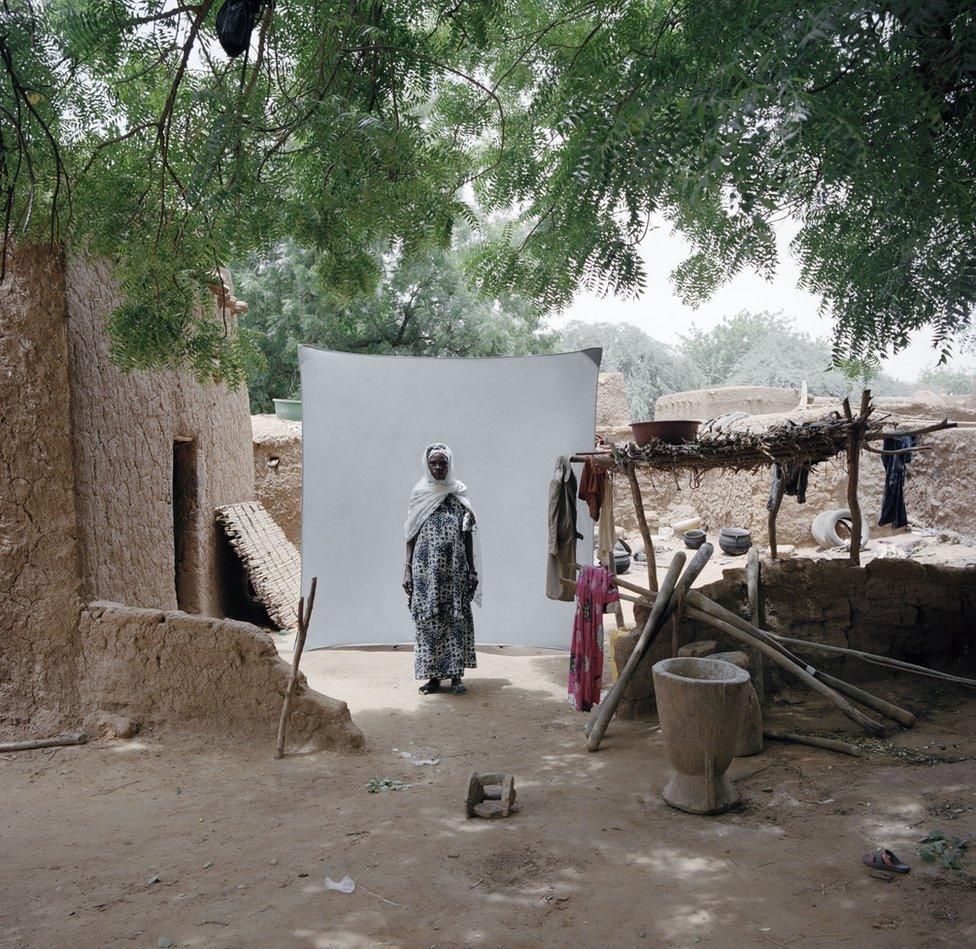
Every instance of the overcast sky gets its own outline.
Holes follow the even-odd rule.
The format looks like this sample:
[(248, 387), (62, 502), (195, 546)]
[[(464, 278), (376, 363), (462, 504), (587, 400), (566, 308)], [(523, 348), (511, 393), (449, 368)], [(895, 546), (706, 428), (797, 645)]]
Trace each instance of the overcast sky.
[[(741, 310), (782, 312), (795, 319), (799, 329), (812, 335), (829, 338), (832, 330), (830, 320), (818, 316), (819, 298), (798, 289), (798, 267), (788, 248), (792, 229), (785, 225), (780, 232), (780, 264), (775, 278), (769, 283), (753, 271), (745, 272), (724, 286), (706, 303), (696, 310), (686, 306), (676, 295), (669, 277), (671, 272), (689, 253), (688, 245), (680, 235), (671, 233), (664, 223), (648, 233), (640, 247), (648, 272), (647, 290), (640, 299), (601, 298), (587, 293), (579, 294), (572, 305), (553, 322), (556, 328), (573, 319), (587, 321), (628, 322), (634, 324), (659, 341), (675, 345), (693, 323), (706, 330)], [(909, 347), (886, 361), (886, 371), (906, 381), (915, 381), (920, 371), (937, 362), (938, 354), (931, 346), (930, 333), (916, 334)], [(949, 366), (972, 365), (972, 360), (955, 360)]]

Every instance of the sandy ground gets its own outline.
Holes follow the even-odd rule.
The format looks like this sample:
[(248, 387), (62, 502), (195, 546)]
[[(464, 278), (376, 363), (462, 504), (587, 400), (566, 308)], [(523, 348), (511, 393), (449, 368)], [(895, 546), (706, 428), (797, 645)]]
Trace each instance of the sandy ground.
[[(581, 739), (583, 717), (565, 704), (565, 656), (515, 650), (481, 651), (468, 696), (420, 696), (412, 679), (412, 656), (402, 651), (315, 651), (302, 662), (314, 686), (348, 701), (369, 742), (364, 754), (293, 754), (274, 762), (271, 742), (247, 745), (169, 734), (1, 757), (0, 944), (15, 946), (293, 946), (297, 947), (436, 946), (855, 946), (869, 942), (902, 947), (976, 945), (976, 860), (964, 876), (920, 861), (917, 841), (936, 826), (953, 833), (976, 830), (976, 742), (971, 732), (976, 695), (926, 685), (879, 687), (920, 712), (920, 725), (858, 759), (795, 746), (769, 744), (764, 754), (732, 763), (745, 801), (739, 810), (709, 819), (672, 811), (658, 797), (669, 771), (656, 723), (614, 723), (601, 752), (588, 755)], [(461, 812), (467, 778), (472, 769), (506, 769), (516, 774), (521, 813), (501, 822), (466, 821)], [(847, 723), (796, 693), (773, 702), (772, 723), (830, 733)], [(862, 852), (884, 842), (913, 867), (908, 877), (877, 878), (859, 864)], [(377, 776), (401, 780), (405, 790), (370, 794), (364, 785)], [(324, 881), (350, 874), (358, 884), (354, 894), (329, 892)], [(416, 767), (401, 752), (439, 756), (439, 765)]]

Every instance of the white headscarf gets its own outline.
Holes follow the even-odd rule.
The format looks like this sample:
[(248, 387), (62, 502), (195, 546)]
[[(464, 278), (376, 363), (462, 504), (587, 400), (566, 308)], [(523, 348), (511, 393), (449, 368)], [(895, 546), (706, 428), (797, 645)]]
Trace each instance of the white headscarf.
[[(462, 505), (474, 516), (474, 509), (467, 495), (467, 485), (453, 477), (453, 454), (451, 448), (442, 443), (434, 443), (427, 446), (423, 455), (424, 475), (412, 489), (408, 505), (407, 519), (404, 525), (405, 536), (407, 541), (414, 539), (424, 523), (437, 509), (449, 495), (455, 495)], [(473, 550), (476, 570), (479, 576), (479, 583), (474, 600), (480, 607), (482, 588), (481, 565), (479, 534), (476, 517), (473, 533)], [(435, 479), (430, 471), (428, 463), (430, 455), (435, 453), (442, 454), (447, 458), (448, 466), (444, 480)]]

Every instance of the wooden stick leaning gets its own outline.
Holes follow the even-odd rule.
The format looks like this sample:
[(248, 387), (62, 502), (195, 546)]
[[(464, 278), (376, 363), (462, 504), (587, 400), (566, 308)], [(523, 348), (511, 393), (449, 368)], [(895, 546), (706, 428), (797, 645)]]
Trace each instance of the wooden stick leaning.
[(298, 679), (300, 659), (304, 648), (310, 618), (313, 608), (317, 583), (317, 577), (312, 577), (307, 607), (304, 596), (300, 597), (298, 609), (298, 624), (292, 664), (284, 697), (282, 710), (278, 728), (276, 747), (274, 757), (280, 760), (283, 756), (287, 724), (292, 696)]
[(768, 510), (767, 524), (771, 559), (778, 559), (777, 536), (777, 518), (783, 499), (785, 491), (785, 478), (781, 476), (775, 487), (772, 507)]
[(663, 624), (662, 617), (686, 560), (685, 554), (679, 551), (673, 558), (639, 637), (623, 669), (607, 694), (594, 709), (584, 728), (585, 735), (589, 736), (588, 750), (596, 751), (607, 726), (647, 647)]
[(747, 644), (762, 651), (770, 660), (784, 668), (811, 688), (829, 700), (847, 717), (876, 737), (884, 737), (886, 728), (862, 713), (832, 688), (823, 683), (803, 667), (786, 657), (777, 647), (717, 615), (715, 609), (718, 605), (704, 597), (696, 598), (693, 591), (688, 597), (687, 616), (710, 625)]
[(639, 639), (625, 666), (607, 696), (594, 711), (584, 730), (588, 736), (587, 749), (592, 752), (597, 750), (613, 715), (630, 681), (654, 639), (676, 609), (679, 591), (687, 591), (707, 563), (714, 549), (711, 544), (705, 543), (698, 550), (682, 574), (685, 556), (682, 552), (676, 552), (664, 581), (671, 584), (670, 589), (663, 584), (656, 596), (650, 614)]
[[(794, 664), (806, 669), (809, 665), (782, 646), (787, 643), (819, 650), (852, 655), (869, 662), (976, 688), (976, 681), (939, 672), (899, 661), (847, 649), (783, 637), (748, 623), (736, 614), (726, 610), (714, 601), (706, 600), (719, 610), (726, 621), (738, 626), (743, 632), (762, 639), (776, 649)], [(893, 704), (819, 670), (814, 670), (814, 675), (827, 685), (907, 728), (912, 727), (917, 719), (911, 712)], [(627, 583), (627, 588), (639, 593), (644, 601), (651, 603), (656, 602), (656, 595), (634, 584)], [(704, 596), (695, 591), (694, 596)], [(617, 581), (622, 587), (625, 581)], [(756, 649), (757, 655), (763, 654)]]
[(647, 520), (639, 483), (634, 464), (628, 464), (626, 468), (626, 474), (630, 483), (631, 491), (638, 525), (645, 547), (646, 566), (648, 575), (648, 582), (652, 591), (656, 592), (659, 589), (656, 570), (656, 562), (653, 542)]
[(672, 627), (672, 642), (671, 657), (674, 658), (678, 656), (678, 652), (680, 648), (680, 629), (684, 614), (685, 595), (683, 590), (679, 589), (675, 592), (676, 602), (676, 606), (671, 619)]
[(864, 652), (857, 650), (788, 637), (770, 633), (769, 635), (778, 642), (799, 648), (839, 655), (849, 656), (882, 667), (964, 686), (970, 688), (976, 688), (976, 679), (962, 677), (884, 656)]
[(775, 741), (788, 742), (807, 745), (834, 751), (857, 757), (861, 757), (861, 750), (858, 746), (846, 742), (809, 735), (784, 732), (764, 728), (763, 737)]
[(751, 624), (734, 613), (701, 595), (700, 600), (711, 605), (708, 611), (737, 627), (744, 632), (777, 649), (784, 658), (805, 670), (827, 686), (907, 728), (912, 728), (917, 720), (912, 713), (853, 685), (815, 669), (778, 642), (774, 635)]
[(0, 753), (14, 752), (44, 748), (83, 744), (87, 742), (87, 736), (85, 732), (66, 733), (50, 738), (12, 742), (0, 743)]
[[(747, 558), (746, 575), (750, 617), (753, 625), (762, 629), (764, 625), (762, 614), (761, 597), (761, 569), (758, 548), (751, 547)], [(761, 652), (751, 649), (750, 656), (751, 673), (754, 687), (761, 705), (766, 703), (765, 690), (764, 661)]]

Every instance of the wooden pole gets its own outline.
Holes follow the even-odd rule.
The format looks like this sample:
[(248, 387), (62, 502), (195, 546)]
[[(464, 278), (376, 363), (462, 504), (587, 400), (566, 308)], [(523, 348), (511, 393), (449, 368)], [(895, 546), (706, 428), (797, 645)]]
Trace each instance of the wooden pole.
[(611, 719), (644, 654), (663, 624), (666, 609), (686, 559), (682, 552), (677, 552), (674, 557), (639, 637), (627, 661), (610, 690), (593, 711), (583, 730), (588, 737), (587, 748), (591, 751), (596, 751)]
[(287, 724), (292, 696), (298, 679), (300, 659), (303, 651), (307, 634), (309, 621), (312, 612), (317, 584), (317, 577), (312, 577), (307, 607), (304, 596), (300, 597), (298, 609), (298, 624), (292, 664), (283, 701), (283, 705), (278, 728), (276, 748), (274, 755), (275, 759), (281, 759), (284, 754), (284, 748)]
[(684, 591), (679, 590), (677, 594), (677, 603), (676, 608), (672, 617), (672, 658), (677, 657), (680, 646), (680, 627), (684, 616), (685, 598)]
[(795, 743), (834, 751), (860, 758), (861, 752), (859, 747), (850, 743), (814, 736), (793, 733), (781, 732), (776, 730), (764, 729), (763, 734), (764, 738), (776, 741)]
[(861, 394), (860, 412), (857, 420), (853, 419), (849, 399), (845, 398), (843, 406), (847, 420), (853, 422), (847, 445), (848, 480), (847, 493), (848, 505), (851, 515), (850, 562), (852, 566), (860, 566), (860, 555), (862, 535), (862, 517), (858, 493), (859, 463), (862, 444), (865, 438), (867, 421), (871, 409), (870, 402), (870, 390), (866, 389)]
[[(608, 470), (605, 476), (603, 505), (609, 503), (615, 511), (614, 485), (613, 472)], [(615, 584), (618, 584), (615, 559), (616, 525), (614, 521), (613, 529), (614, 543), (610, 551), (608, 568), (613, 575)], [(621, 603), (618, 601), (615, 605), (615, 613), (618, 630), (626, 627)], [(611, 500), (607, 501), (608, 494)], [(599, 523), (596, 528), (599, 530)]]
[[(765, 627), (761, 604), (761, 569), (759, 553), (757, 547), (751, 547), (748, 554), (746, 570), (747, 587), (751, 621), (754, 626), (761, 629)], [(760, 651), (753, 649), (750, 654), (753, 684), (761, 703), (765, 703), (764, 659)]]
[(690, 598), (699, 609), (708, 612), (757, 640), (776, 649), (787, 661), (804, 670), (825, 685), (844, 695), (908, 728), (915, 724), (915, 716), (910, 712), (810, 666), (783, 646), (773, 634), (755, 627), (731, 611), (698, 593), (694, 590)]
[(966, 687), (976, 689), (976, 679), (957, 676), (883, 656), (868, 653), (857, 650), (782, 636), (769, 633), (777, 641), (803, 649), (853, 657), (869, 663), (894, 670), (931, 678)]
[[(777, 541), (777, 519), (784, 495), (785, 489), (785, 477), (780, 477), (777, 481), (773, 498), (773, 505), (769, 510), (767, 523), (771, 558), (775, 560), (778, 556)], [(781, 468), (781, 475), (784, 473)]]
[(14, 752), (53, 747), (83, 744), (87, 742), (87, 735), (83, 732), (67, 733), (51, 738), (12, 742), (0, 743), (0, 753)]
[[(694, 599), (689, 594), (689, 606), (686, 613), (689, 617), (711, 625), (732, 637), (761, 650), (770, 660), (786, 669), (810, 688), (829, 700), (847, 717), (876, 737), (884, 737), (886, 728), (865, 715), (848, 702), (837, 692), (819, 680), (804, 668), (785, 656), (774, 646), (718, 616), (713, 608), (719, 605), (701, 596)], [(699, 609), (699, 603), (703, 608)]]
[(627, 464), (626, 473), (629, 481), (639, 529), (644, 543), (649, 586), (652, 592), (656, 592), (658, 588), (654, 547), (647, 521), (636, 470), (634, 464)]
[(706, 542), (699, 549), (682, 574), (681, 569), (686, 559), (684, 553), (679, 551), (675, 554), (660, 591), (656, 594), (650, 615), (625, 667), (604, 700), (594, 710), (584, 729), (588, 736), (587, 749), (592, 752), (598, 750), (602, 738), (625, 690), (654, 639), (676, 608), (678, 596), (687, 592), (704, 567), (713, 552), (713, 546)]
[(940, 422), (918, 428), (901, 430), (897, 429), (875, 433), (867, 436), (867, 440), (872, 441), (882, 440), (888, 437), (902, 437), (908, 435), (920, 435), (958, 427), (958, 423), (949, 421), (947, 417)]

